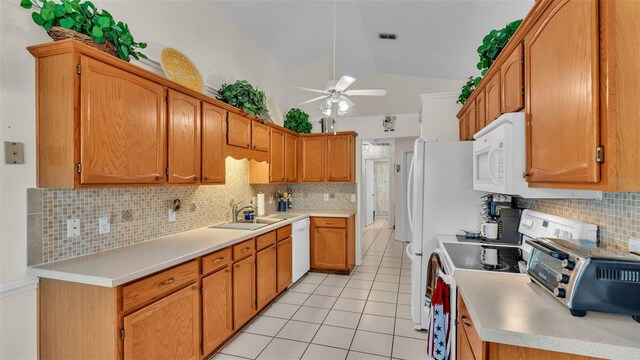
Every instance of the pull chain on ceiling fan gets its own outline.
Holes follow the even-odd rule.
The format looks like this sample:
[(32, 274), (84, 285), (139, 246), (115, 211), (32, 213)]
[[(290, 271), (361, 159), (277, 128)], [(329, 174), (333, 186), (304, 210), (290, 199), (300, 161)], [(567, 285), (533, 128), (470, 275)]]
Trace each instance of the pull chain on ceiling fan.
[(298, 105), (301, 105), (318, 101), (323, 100), (319, 106), (320, 111), (327, 116), (331, 116), (333, 108), (336, 108), (337, 116), (345, 116), (350, 108), (355, 105), (349, 98), (349, 96), (382, 96), (386, 95), (386, 89), (371, 89), (345, 90), (357, 80), (352, 77), (344, 75), (336, 82), (336, 0), (333, 0), (333, 80), (327, 82), (324, 90), (294, 86), (290, 86), (293, 88), (322, 94), (321, 96), (305, 101)]

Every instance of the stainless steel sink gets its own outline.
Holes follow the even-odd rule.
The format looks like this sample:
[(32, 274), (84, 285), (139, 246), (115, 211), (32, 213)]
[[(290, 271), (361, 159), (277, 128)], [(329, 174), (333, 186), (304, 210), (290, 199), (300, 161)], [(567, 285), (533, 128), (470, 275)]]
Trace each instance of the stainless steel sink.
[(259, 217), (254, 220), (256, 221), (250, 222), (240, 221), (235, 223), (231, 222), (212, 226), (210, 228), (228, 229), (247, 230), (251, 231), (256, 230), (261, 228), (284, 220), (284, 219), (271, 218), (263, 217)]

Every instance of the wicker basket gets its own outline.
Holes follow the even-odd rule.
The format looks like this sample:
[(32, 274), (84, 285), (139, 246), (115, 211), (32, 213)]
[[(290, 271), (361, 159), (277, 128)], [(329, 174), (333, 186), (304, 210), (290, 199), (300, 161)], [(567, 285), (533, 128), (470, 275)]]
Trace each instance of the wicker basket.
[(53, 27), (49, 30), (48, 35), (55, 41), (70, 39), (75, 40), (109, 54), (118, 57), (118, 53), (115, 47), (111, 42), (107, 40), (103, 43), (95, 43), (90, 36), (77, 32), (73, 30), (60, 27)]

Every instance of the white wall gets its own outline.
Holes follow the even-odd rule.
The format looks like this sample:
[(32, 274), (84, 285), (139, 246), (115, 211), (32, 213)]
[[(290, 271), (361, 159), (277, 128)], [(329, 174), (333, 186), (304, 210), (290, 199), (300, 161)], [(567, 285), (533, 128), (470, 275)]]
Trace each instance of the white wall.
[(407, 182), (406, 175), (404, 175), (407, 171), (404, 161), (404, 153), (408, 151), (413, 151), (414, 143), (417, 137), (406, 137), (395, 139), (395, 153), (394, 158), (395, 164), (400, 165), (400, 172), (396, 172), (394, 168), (394, 192), (396, 195), (395, 218), (395, 224), (396, 228), (395, 235), (395, 240), (405, 241), (407, 235), (406, 224), (406, 192)]
[(456, 116), (462, 105), (456, 103), (460, 91), (451, 92), (424, 94), (420, 95), (422, 102), (422, 116), (421, 137), (441, 141), (454, 141), (459, 139), (459, 122)]
[[(351, 85), (350, 89), (378, 88), (387, 88), (387, 95), (383, 97), (368, 97), (360, 96), (351, 98), (356, 105), (349, 110), (348, 117), (372, 116), (390, 113), (394, 114), (417, 113), (421, 112), (420, 94), (430, 93), (459, 91), (464, 82), (457, 80), (453, 80), (377, 73), (359, 78)], [(331, 61), (327, 59), (313, 63), (289, 71), (289, 85), (320, 89), (324, 89), (325, 83), (333, 78)], [(314, 98), (319, 94), (290, 88), (290, 107), (299, 107), (310, 115), (311, 120), (317, 120), (323, 117), (318, 108), (319, 102), (297, 106), (301, 102)], [(343, 75), (338, 68), (336, 77)]]
[[(36, 358), (36, 293), (32, 286), (15, 295), (9, 290), (29, 283), (26, 272), (26, 188), (35, 187), (35, 97), (34, 60), (24, 47), (51, 41), (44, 31), (32, 22), (29, 11), (21, 9), (16, 0), (0, 0), (0, 140), (25, 143), (25, 165), (0, 165), (0, 296), (0, 359)], [(222, 82), (246, 79), (272, 96), (283, 109), (288, 104), (287, 71), (209, 2), (189, 2), (188, 6), (179, 1), (96, 1), (96, 6), (106, 8), (118, 19), (128, 23), (136, 40), (149, 42), (149, 49), (144, 52), (157, 60), (162, 47), (173, 47), (188, 55), (202, 73), (208, 84), (217, 87)]]

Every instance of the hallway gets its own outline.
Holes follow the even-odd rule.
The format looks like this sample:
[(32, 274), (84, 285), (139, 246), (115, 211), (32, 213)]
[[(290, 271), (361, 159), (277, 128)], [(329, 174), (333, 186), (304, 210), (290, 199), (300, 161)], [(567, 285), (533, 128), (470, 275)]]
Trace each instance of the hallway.
[(213, 359), (217, 360), (232, 359), (351, 359), (426, 359), (426, 331), (414, 331), (410, 313), (410, 277), (411, 265), (404, 252), (403, 243), (393, 240), (393, 230), (388, 228), (387, 219), (380, 219), (362, 229), (362, 249), (364, 264), (356, 268), (351, 276), (309, 273), (287, 291), (223, 348)]

